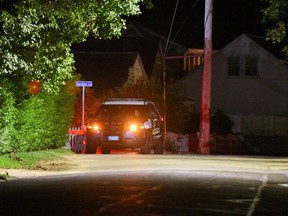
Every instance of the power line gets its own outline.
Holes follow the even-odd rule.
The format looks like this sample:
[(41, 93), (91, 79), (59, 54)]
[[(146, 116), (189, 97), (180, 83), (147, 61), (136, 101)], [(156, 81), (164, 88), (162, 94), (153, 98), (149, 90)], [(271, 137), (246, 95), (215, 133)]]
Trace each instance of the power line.
[(190, 16), (189, 16), (191, 12), (192, 12), (199, 0), (196, 0), (193, 5), (190, 9), (188, 13), (188, 14), (185, 19), (182, 23), (182, 24), (179, 28), (179, 29), (176, 34), (173, 40), (172, 41), (173, 43), (178, 36), (184, 26), (185, 22), (186, 23)]
[(164, 56), (166, 56), (166, 54), (170, 38), (171, 32), (173, 27), (176, 14), (176, 13), (178, 6), (179, 0), (177, 0), (173, 16), (172, 21), (171, 23), (169, 32), (168, 37), (165, 48), (164, 52)]

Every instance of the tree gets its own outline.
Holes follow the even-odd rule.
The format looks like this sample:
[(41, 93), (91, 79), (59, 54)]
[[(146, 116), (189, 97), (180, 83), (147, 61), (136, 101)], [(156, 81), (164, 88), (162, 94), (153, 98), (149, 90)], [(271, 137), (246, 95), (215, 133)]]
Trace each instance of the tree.
[[(91, 88), (85, 88), (85, 97), (84, 101), (85, 105), (84, 120), (85, 125), (87, 125), (88, 122), (89, 124), (89, 116), (92, 115), (92, 116), (95, 115), (96, 111), (97, 111), (101, 104), (101, 103), (100, 99), (97, 98), (95, 93), (95, 89)], [(79, 91), (77, 95), (77, 99), (74, 108), (74, 113), (73, 126), (76, 127), (80, 127), (82, 123), (82, 89), (78, 87)]]
[(124, 83), (122, 88), (118, 91), (120, 97), (142, 98), (151, 99), (149, 96), (151, 95), (151, 92), (152, 90), (149, 85), (149, 81), (145, 80), (143, 76), (136, 78), (134, 72), (131, 70), (129, 70), (128, 75), (128, 80)]
[(170, 132), (178, 133), (182, 134), (186, 132), (187, 130), (186, 126), (191, 116), (188, 105), (185, 103), (186, 99), (185, 98), (183, 86), (181, 84), (169, 83), (168, 82), (167, 89), (167, 111), (166, 109), (167, 115), (167, 130)]
[[(67, 81), (75, 81), (73, 54), (71, 52), (71, 44), (84, 41), (90, 35), (100, 39), (107, 39), (119, 36), (125, 25), (125, 17), (140, 14), (139, 4), (144, 1), (147, 6), (151, 6), (151, 0), (107, 0), (103, 1), (93, 0), (0, 0), (0, 99), (0, 154), (21, 150), (30, 151), (58, 147), (65, 144), (66, 132), (72, 119), (76, 91), (70, 88), (65, 90)], [(41, 93), (37, 95), (29, 95), (27, 90), (28, 84), (33, 80), (39, 80), (41, 84)]]
[(282, 51), (286, 57), (286, 61), (288, 57), (288, 39), (287, 35), (288, 23), (288, 1), (286, 0), (266, 0), (269, 4), (269, 6), (263, 10), (263, 22), (267, 23), (272, 26), (266, 31), (266, 35), (268, 39), (269, 40), (270, 40), (274, 43), (282, 43), (283, 47)]
[[(59, 90), (59, 86), (63, 85), (67, 79), (71, 78), (74, 60), (70, 49), (72, 44), (82, 42), (91, 34), (96, 38), (102, 39), (107, 39), (120, 35), (122, 29), (125, 28), (125, 21), (123, 17), (132, 15), (136, 15), (140, 13), (139, 4), (144, 0), (131, 0), (127, 1), (117, 0), (108, 0), (104, 1), (92, 0), (57, 0), (53, 1), (41, 0), (19, 0), (17, 1), (5, 0), (0, 1), (1, 7), (0, 22), (2, 27), (0, 38), (0, 76), (9, 77), (17, 77), (27, 82), (36, 79), (41, 81), (45, 92), (50, 92)], [(150, 1), (146, 0), (147, 4), (148, 6)]]

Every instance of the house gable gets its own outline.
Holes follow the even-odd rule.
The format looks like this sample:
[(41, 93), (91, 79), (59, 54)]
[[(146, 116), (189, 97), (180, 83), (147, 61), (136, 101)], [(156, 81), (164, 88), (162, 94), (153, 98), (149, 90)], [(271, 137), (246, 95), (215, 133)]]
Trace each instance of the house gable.
[[(214, 59), (220, 62), (222, 61), (223, 64), (227, 64), (227, 58), (230, 56), (239, 56), (240, 58), (240, 62), (241, 66), (240, 71), (240, 75), (238, 76), (242, 77), (246, 75), (245, 74), (244, 72), (246, 63), (244, 57), (250, 56), (254, 56), (258, 58), (259, 58), (257, 63), (259, 68), (259, 72), (262, 72), (261, 67), (267, 62), (276, 66), (280, 66), (281, 65), (285, 67), (287, 67), (281, 63), (279, 59), (275, 57), (272, 53), (265, 49), (245, 34), (242, 34), (214, 55), (213, 54), (213, 59)], [(261, 76), (261, 74), (257, 75)], [(221, 60), (218, 59), (220, 58)]]
[(133, 79), (132, 81), (134, 84), (138, 81), (136, 80), (143, 79), (147, 84), (148, 82), (148, 78), (146, 72), (145, 74), (145, 69), (144, 69), (142, 61), (138, 53), (137, 55), (134, 62), (133, 66), (129, 68), (129, 73), (132, 73), (133, 75)]

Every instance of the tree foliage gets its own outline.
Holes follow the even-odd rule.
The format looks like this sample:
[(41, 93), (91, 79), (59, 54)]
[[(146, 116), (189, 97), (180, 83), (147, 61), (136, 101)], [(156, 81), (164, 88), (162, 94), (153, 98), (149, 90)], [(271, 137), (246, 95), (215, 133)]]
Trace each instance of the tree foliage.
[(141, 98), (152, 99), (151, 96), (154, 89), (149, 83), (143, 76), (137, 77), (135, 75), (133, 71), (134, 70), (129, 70), (127, 71), (128, 75), (127, 82), (123, 83), (122, 87), (116, 87), (112, 89), (111, 89), (105, 94), (104, 94), (102, 99), (104, 100), (108, 98), (114, 98), (112, 97), (119, 98)]
[(60, 85), (70, 78), (73, 67), (74, 60), (71, 51), (71, 44), (84, 41), (90, 33), (96, 38), (105, 39), (120, 35), (122, 29), (125, 28), (125, 21), (123, 17), (140, 13), (139, 4), (142, 0), (131, 0), (127, 1), (117, 0), (107, 0), (103, 1), (95, 0), (57, 0), (53, 1), (41, 0), (26, 0), (18, 1), (2, 0), (1, 6), (0, 22), (2, 26), (0, 40), (0, 75), (15, 76), (28, 82), (34, 79), (42, 81), (43, 89), (49, 92), (58, 90)]
[[(99, 39), (108, 39), (120, 35), (121, 31), (125, 26), (125, 17), (140, 14), (139, 3), (144, 2), (151, 8), (151, 0), (145, 0), (72, 0), (0, 0), (0, 97), (0, 154), (23, 150), (28, 151), (58, 147), (65, 144), (67, 129), (71, 125), (76, 94), (75, 87), (71, 85), (75, 80), (73, 55), (71, 51), (71, 44), (85, 41), (89, 34)], [(28, 84), (33, 80), (39, 80), (41, 84), (41, 92), (37, 95), (29, 95), (27, 90)]]
[(182, 134), (186, 132), (187, 129), (186, 126), (189, 120), (190, 120), (191, 114), (189, 111), (189, 107), (188, 106), (185, 102), (186, 100), (183, 88), (184, 87), (180, 84), (168, 83), (167, 88), (167, 107), (166, 111), (167, 115), (167, 130), (170, 132), (178, 133)]
[(17, 140), (18, 150), (23, 151), (31, 151), (44, 149), (55, 148), (63, 146), (67, 140), (67, 126), (71, 123), (73, 111), (73, 102), (74, 98), (70, 95), (64, 92), (61, 94), (51, 94), (45, 93), (34, 96), (23, 102), (21, 112), (20, 110), (17, 131)]
[(288, 27), (288, 1), (286, 0), (265, 0), (268, 2), (269, 6), (265, 9), (263, 11), (263, 21), (271, 26), (266, 32), (267, 38), (273, 42), (274, 43), (283, 43), (283, 48), (282, 50), (288, 59), (288, 31), (287, 33)]
[[(91, 114), (91, 116), (95, 115), (96, 111), (97, 111), (101, 104), (101, 103), (100, 99), (97, 98), (95, 93), (95, 89), (91, 88), (85, 88), (84, 99), (85, 112), (84, 113), (84, 123), (86, 126), (89, 121), (89, 117)], [(80, 127), (82, 123), (82, 91), (78, 91), (77, 96), (76, 102), (74, 107), (75, 113), (74, 111), (73, 127)]]
[(18, 112), (16, 108), (15, 107), (15, 101), (13, 93), (11, 90), (14, 87), (6, 80), (2, 80), (2, 85), (0, 89), (0, 99), (1, 97), (0, 104), (0, 154), (5, 153), (12, 152), (15, 148), (16, 130), (15, 126), (18, 118)]

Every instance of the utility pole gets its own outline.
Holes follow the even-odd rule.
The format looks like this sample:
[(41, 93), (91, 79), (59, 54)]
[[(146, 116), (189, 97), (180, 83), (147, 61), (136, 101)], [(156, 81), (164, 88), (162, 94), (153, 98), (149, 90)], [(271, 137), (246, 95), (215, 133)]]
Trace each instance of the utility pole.
[(205, 0), (205, 6), (204, 29), (205, 33), (204, 38), (204, 65), (202, 85), (202, 94), (201, 117), (200, 130), (199, 149), (200, 153), (205, 154), (209, 154), (210, 128), (210, 111), (211, 79), (211, 75), (212, 53), (212, 27), (213, 5), (213, 0)]

